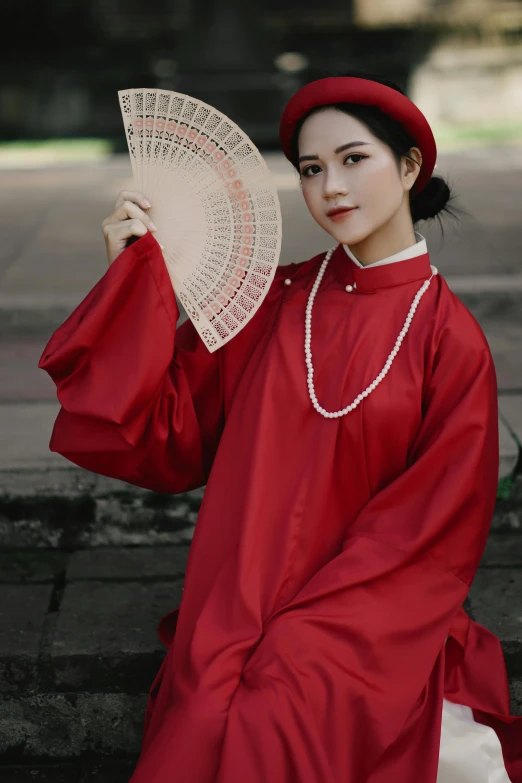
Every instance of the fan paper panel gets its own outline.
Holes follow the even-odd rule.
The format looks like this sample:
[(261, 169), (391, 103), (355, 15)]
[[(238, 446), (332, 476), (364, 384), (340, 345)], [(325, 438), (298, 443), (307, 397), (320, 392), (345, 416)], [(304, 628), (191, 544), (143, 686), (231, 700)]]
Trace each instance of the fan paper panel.
[(264, 300), (275, 274), (281, 250), (282, 222), (280, 205), (276, 187), (268, 168), (258, 149), (237, 124), (215, 108), (189, 95), (162, 89), (125, 89), (118, 92), (136, 190), (145, 194), (152, 204), (147, 213), (158, 228), (155, 238), (165, 246), (163, 254), (174, 290), (208, 350), (213, 352), (234, 337), (253, 317)]

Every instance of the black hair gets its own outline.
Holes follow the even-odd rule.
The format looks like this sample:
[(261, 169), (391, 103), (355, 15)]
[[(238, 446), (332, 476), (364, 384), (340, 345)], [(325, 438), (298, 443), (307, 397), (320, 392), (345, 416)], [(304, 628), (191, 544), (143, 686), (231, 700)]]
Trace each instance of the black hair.
[[(298, 159), (298, 140), (301, 127), (308, 116), (328, 106), (347, 113), (363, 122), (374, 135), (390, 147), (400, 172), (401, 157), (406, 157), (417, 163), (409, 154), (410, 147), (418, 146), (413, 138), (400, 123), (375, 106), (344, 102), (339, 102), (313, 108), (300, 118), (294, 130), (291, 141), (291, 162), (300, 174)], [(410, 208), (413, 225), (419, 221), (437, 217), (443, 234), (444, 230), (438, 215), (443, 211), (456, 218), (455, 213), (447, 206), (455, 197), (452, 188), (441, 175), (432, 176), (419, 194), (409, 193)], [(402, 94), (407, 95), (396, 83), (380, 75), (362, 71), (349, 71), (338, 75), (369, 79), (378, 82), (398, 91)]]

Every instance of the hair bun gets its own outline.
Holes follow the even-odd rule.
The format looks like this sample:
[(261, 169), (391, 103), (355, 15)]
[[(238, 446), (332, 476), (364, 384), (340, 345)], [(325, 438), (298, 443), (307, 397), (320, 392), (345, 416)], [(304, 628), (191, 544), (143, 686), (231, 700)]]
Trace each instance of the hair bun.
[(410, 202), (413, 223), (419, 220), (424, 220), (434, 218), (446, 205), (450, 199), (451, 193), (449, 186), (443, 178), (439, 176), (432, 176), (421, 192), (417, 195), (412, 195)]

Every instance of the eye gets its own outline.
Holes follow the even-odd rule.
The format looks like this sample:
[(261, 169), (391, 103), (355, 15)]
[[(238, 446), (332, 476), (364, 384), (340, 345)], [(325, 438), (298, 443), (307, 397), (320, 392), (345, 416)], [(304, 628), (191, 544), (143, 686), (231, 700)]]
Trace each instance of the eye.
[[(301, 173), (303, 177), (307, 177), (314, 176), (309, 173), (313, 168), (321, 168), (316, 164), (312, 164), (309, 166), (305, 167)], [(357, 153), (352, 153), (346, 157), (343, 162), (344, 164), (348, 160), (352, 158), (358, 158), (361, 160), (368, 156)], [(356, 161), (351, 167), (360, 161)]]
[(350, 158), (356, 157), (360, 159), (362, 159), (366, 157), (366, 156), (357, 153), (353, 153), (349, 155), (348, 155), (344, 162)]

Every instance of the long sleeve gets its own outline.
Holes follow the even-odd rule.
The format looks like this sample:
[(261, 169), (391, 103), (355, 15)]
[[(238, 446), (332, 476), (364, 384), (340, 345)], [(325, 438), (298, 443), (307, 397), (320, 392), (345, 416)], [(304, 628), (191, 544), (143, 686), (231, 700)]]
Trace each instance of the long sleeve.
[(224, 423), (221, 366), (221, 351), (209, 352), (189, 319), (177, 327), (180, 312), (160, 248), (153, 236), (148, 232), (119, 255), (99, 281), (68, 318), (52, 335), (43, 352), (38, 367), (48, 372), (56, 385), (60, 408), (52, 433), (49, 448), (86, 469), (159, 492), (180, 493), (206, 484)]
[[(323, 567), (267, 622), (263, 635), (246, 664), (230, 706), (217, 783), (260, 783), (267, 780), (333, 783), (379, 780), (379, 765), (391, 744), (404, 734), (406, 725), (425, 735), (419, 746), (436, 754), (437, 722), (432, 700), (438, 692), (430, 678), (441, 676), (440, 659), (452, 619), (461, 607), (482, 557), (493, 513), (498, 479), (498, 434), (496, 373), (487, 343), (478, 325), (461, 312), (440, 327), (431, 347), (424, 380), (423, 419), (412, 445), (407, 469), (368, 501), (349, 525), (340, 553)], [(433, 758), (418, 763), (432, 765)]]

